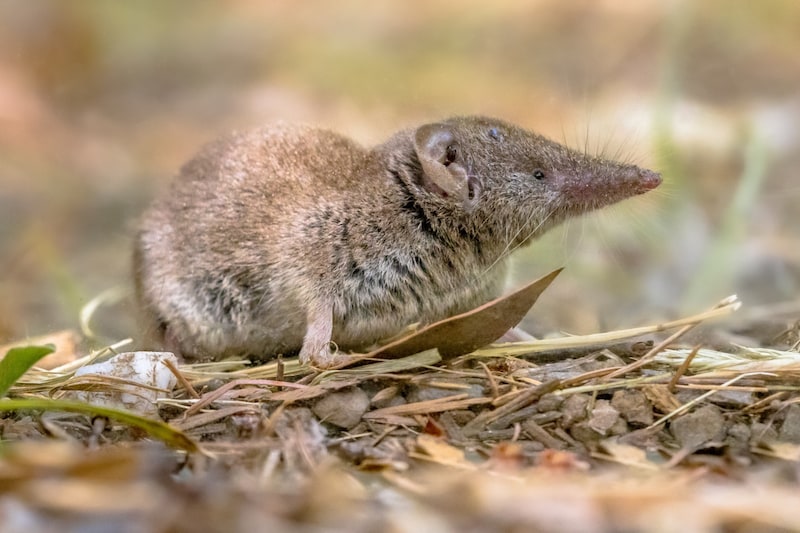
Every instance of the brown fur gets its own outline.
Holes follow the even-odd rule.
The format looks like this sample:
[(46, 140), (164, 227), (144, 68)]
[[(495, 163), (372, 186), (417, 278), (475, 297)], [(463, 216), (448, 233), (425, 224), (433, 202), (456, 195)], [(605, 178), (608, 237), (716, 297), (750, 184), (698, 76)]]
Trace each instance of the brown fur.
[(470, 309), (498, 295), (503, 287), (506, 255), (565, 219), (652, 189), (661, 181), (653, 172), (588, 156), (502, 121), (480, 117), (462, 117), (399, 132), (383, 144), (369, 150), (334, 132), (282, 124), (228, 137), (209, 145), (184, 166), (168, 192), (146, 214), (136, 243), (134, 263), (137, 300), (155, 341), (189, 357), (212, 360), (231, 354), (259, 359), (300, 352), (302, 361), (324, 366), (331, 363), (330, 341), (343, 350), (362, 349), (416, 321), (429, 322)]

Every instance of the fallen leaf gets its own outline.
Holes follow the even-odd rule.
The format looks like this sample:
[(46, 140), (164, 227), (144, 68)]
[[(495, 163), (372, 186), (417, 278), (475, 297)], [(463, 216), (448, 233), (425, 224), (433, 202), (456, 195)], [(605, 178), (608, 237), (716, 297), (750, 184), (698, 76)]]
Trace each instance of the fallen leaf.
[(784, 460), (795, 462), (800, 461), (800, 445), (794, 443), (784, 442), (774, 442), (763, 445), (763, 447), (754, 449), (755, 452), (764, 455), (773, 457)]
[(667, 385), (655, 384), (642, 386), (642, 391), (646, 397), (653, 405), (657, 410), (663, 413), (670, 413), (678, 409), (683, 405), (681, 403), (674, 394), (670, 392)]
[(380, 358), (384, 359), (404, 357), (438, 347), (439, 354), (445, 361), (471, 352), (489, 344), (503, 336), (508, 330), (516, 326), (534, 305), (538, 298), (563, 269), (558, 269), (510, 294), (500, 297), (470, 311), (431, 324), (409, 335), (381, 347), (366, 355), (365, 359)]
[(656, 470), (660, 467), (648, 459), (646, 451), (638, 447), (618, 442), (616, 439), (606, 439), (600, 443), (600, 447), (604, 450), (604, 454), (595, 454), (595, 457), (601, 458), (624, 465), (634, 466), (650, 470)]
[(494, 469), (499, 469), (508, 471), (520, 469), (524, 465), (525, 455), (523, 447), (517, 442), (502, 441), (493, 447), (490, 455), (489, 462)]
[(419, 450), (427, 455), (432, 461), (444, 464), (460, 464), (465, 462), (464, 451), (449, 444), (440, 438), (425, 434), (421, 434), (417, 438), (416, 444)]
[(442, 426), (436, 421), (429, 417), (423, 430), (424, 434), (439, 438), (444, 437), (446, 432)]
[(537, 466), (549, 469), (563, 471), (581, 471), (588, 470), (591, 465), (579, 458), (579, 456), (572, 452), (563, 450), (545, 449), (537, 457), (536, 462)]

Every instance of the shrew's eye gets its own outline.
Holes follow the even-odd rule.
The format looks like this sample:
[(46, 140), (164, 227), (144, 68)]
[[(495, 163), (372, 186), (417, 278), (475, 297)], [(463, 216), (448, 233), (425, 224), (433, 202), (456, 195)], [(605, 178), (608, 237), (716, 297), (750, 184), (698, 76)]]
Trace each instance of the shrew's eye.
[(454, 162), (457, 156), (457, 149), (455, 145), (450, 145), (446, 148), (445, 161), (445, 166), (446, 166)]
[(499, 130), (496, 128), (492, 128), (488, 130), (488, 134), (492, 139), (499, 140), (501, 135), (500, 134)]
[(545, 175), (543, 171), (538, 169), (533, 172), (533, 177), (537, 179), (538, 180), (544, 179), (545, 177)]

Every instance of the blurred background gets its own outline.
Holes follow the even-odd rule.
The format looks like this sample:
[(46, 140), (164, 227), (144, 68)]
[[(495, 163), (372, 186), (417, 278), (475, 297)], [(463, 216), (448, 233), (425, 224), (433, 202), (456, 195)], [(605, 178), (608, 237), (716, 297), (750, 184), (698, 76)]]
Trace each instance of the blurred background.
[[(208, 1), (0, 0), (0, 342), (78, 325), (79, 310), (102, 290), (129, 285), (130, 241), (138, 214), (203, 143), (225, 132), (279, 120), (300, 121), (330, 127), (368, 144), (380, 142), (396, 129), (454, 114), (487, 114), (510, 120), (570, 145), (625, 159), (661, 171), (666, 181), (659, 191), (564, 226), (516, 256), (513, 284), (533, 279), (562, 264), (567, 270), (536, 307), (534, 328), (584, 333), (631, 326), (709, 307), (728, 294), (738, 293), (750, 308), (799, 300), (800, 273), (800, 4), (794, 0), (629, 1), (625, 0), (528, 1), (324, 2)], [(98, 330), (111, 339), (132, 334), (133, 323), (127, 309), (119, 305), (100, 313)]]

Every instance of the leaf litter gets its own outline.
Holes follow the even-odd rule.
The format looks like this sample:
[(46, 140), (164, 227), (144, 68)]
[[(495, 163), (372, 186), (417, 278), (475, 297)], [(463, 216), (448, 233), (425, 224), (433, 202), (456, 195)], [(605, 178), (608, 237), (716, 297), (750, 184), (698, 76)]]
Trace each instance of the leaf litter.
[[(557, 275), (558, 270), (520, 290), (463, 315), (416, 329), (368, 354), (350, 356), (336, 369), (303, 368), (295, 358), (284, 358), (254, 367), (245, 360), (168, 366), (176, 378), (155, 402), (158, 412), (136, 414), (90, 403), (92, 394), (152, 394), (153, 387), (130, 379), (76, 374), (75, 370), (119, 352), (126, 342), (80, 357), (71, 342), (72, 358), (54, 366), (34, 366), (9, 388), (12, 399), (1, 400), (0, 515), (31, 518), (39, 529), (70, 523), (74, 528), (111, 526), (140, 530), (286, 529), (302, 525), (336, 531), (412, 530), (436, 526), (445, 531), (480, 531), (519, 527), (559, 531), (764, 529), (800, 530), (800, 520), (794, 511), (800, 455), (800, 356), (792, 348), (682, 345), (683, 335), (736, 311), (741, 303), (732, 296), (705, 312), (668, 323), (598, 334), (490, 344), (518, 322)], [(83, 403), (66, 400), (77, 390), (89, 395)]]

